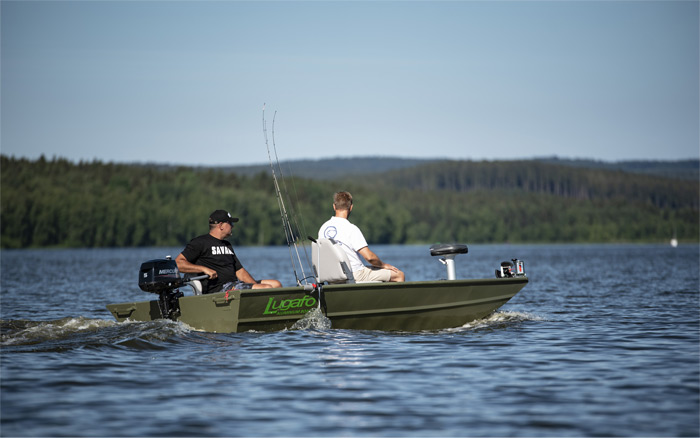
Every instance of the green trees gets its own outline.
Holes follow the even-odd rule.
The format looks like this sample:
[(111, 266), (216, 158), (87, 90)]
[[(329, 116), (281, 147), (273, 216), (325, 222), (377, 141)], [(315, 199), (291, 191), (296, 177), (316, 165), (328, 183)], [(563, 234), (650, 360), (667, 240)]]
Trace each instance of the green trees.
[[(287, 177), (282, 186), (289, 212), (301, 229), (301, 237), (315, 236), (320, 225), (332, 215), (332, 194), (338, 190), (350, 190), (356, 198), (352, 221), (362, 228), (370, 243), (481, 242), (553, 242), (668, 241), (675, 231), (680, 240), (698, 242), (698, 181), (669, 179), (610, 170), (574, 168), (555, 164), (534, 162), (452, 162), (434, 163), (357, 178), (318, 180)], [(3, 248), (62, 246), (79, 247), (181, 246), (194, 236), (207, 232), (207, 216), (215, 209), (224, 208), (241, 218), (232, 237), (237, 245), (282, 245), (286, 243), (272, 178), (265, 172), (244, 176), (220, 169), (115, 164), (96, 161), (75, 163), (60, 159), (30, 161), (1, 156), (0, 243)]]

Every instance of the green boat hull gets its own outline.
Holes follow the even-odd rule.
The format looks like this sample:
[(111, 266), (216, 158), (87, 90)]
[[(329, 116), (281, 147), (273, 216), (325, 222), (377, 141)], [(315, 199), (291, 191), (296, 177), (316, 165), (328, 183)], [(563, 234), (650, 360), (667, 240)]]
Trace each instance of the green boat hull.
[[(487, 316), (507, 302), (529, 282), (526, 276), (508, 278), (413, 282), (329, 285), (324, 286), (321, 295), (321, 308), (335, 329), (402, 331), (436, 330), (457, 327)], [(213, 294), (179, 297), (179, 310), (173, 318), (197, 330), (221, 333), (243, 332), (251, 330), (260, 331), (275, 331), (291, 328), (310, 311), (319, 307), (319, 293), (306, 291), (301, 287), (289, 287), (262, 291), (232, 291), (227, 294), (223, 292)], [(118, 321), (149, 321), (162, 319), (158, 300), (115, 304), (110, 304), (106, 307)]]

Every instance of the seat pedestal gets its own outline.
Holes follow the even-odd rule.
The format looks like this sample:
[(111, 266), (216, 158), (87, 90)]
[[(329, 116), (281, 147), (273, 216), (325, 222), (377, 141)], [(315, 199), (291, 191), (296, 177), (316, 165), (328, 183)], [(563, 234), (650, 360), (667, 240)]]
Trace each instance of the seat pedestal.
[(446, 266), (447, 272), (447, 280), (455, 280), (456, 278), (454, 259), (458, 254), (464, 254), (468, 253), (468, 249), (467, 245), (461, 244), (438, 244), (430, 246), (430, 250), (431, 256), (443, 256), (438, 260)]

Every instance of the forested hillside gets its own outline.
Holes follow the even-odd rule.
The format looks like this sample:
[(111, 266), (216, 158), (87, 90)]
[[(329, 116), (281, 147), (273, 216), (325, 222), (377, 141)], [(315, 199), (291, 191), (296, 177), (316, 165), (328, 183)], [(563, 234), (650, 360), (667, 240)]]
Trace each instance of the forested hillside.
[[(356, 199), (351, 220), (362, 228), (370, 243), (491, 242), (667, 242), (675, 231), (680, 241), (699, 242), (698, 182), (633, 174), (601, 169), (586, 169), (533, 161), (493, 162), (444, 161), (427, 163), (361, 177), (346, 176), (330, 181), (286, 177), (281, 183), (303, 236), (316, 234), (319, 225), (332, 215), (332, 194), (339, 189), (350, 190)], [(233, 241), (239, 245), (278, 245), (286, 243), (270, 172), (242, 175), (219, 169), (116, 164), (95, 162), (77, 164), (61, 159), (31, 161), (1, 156), (0, 243), (3, 248), (60, 246), (85, 247), (154, 246), (181, 246), (194, 236), (207, 232), (207, 216), (215, 209), (224, 208), (241, 218), (234, 231)]]
[[(417, 159), (394, 157), (372, 156), (374, 157), (342, 157), (313, 160), (296, 160), (283, 162), (281, 166), (284, 174), (304, 177), (310, 179), (335, 180), (345, 177), (371, 176), (395, 170), (415, 167), (425, 164), (449, 161), (445, 159)], [(696, 181), (700, 178), (700, 160), (656, 161), (630, 161), (608, 162), (579, 159), (562, 159), (555, 157), (518, 161), (519, 165), (538, 164), (542, 163), (559, 165), (566, 168), (570, 167), (588, 169), (618, 171), (634, 174), (638, 174)], [(236, 173), (240, 175), (252, 176), (260, 172), (269, 172), (269, 164), (259, 164), (240, 166), (222, 166), (217, 168), (223, 171)]]
[(379, 181), (409, 190), (417, 190), (425, 192), (438, 191), (446, 191), (462, 193), (477, 190), (504, 190), (548, 195), (585, 201), (602, 200), (647, 204), (662, 208), (698, 208), (698, 182), (627, 173), (622, 171), (615, 171), (564, 166), (539, 162), (498, 161), (493, 162), (447, 161), (427, 164), (422, 166), (389, 172), (378, 177)]

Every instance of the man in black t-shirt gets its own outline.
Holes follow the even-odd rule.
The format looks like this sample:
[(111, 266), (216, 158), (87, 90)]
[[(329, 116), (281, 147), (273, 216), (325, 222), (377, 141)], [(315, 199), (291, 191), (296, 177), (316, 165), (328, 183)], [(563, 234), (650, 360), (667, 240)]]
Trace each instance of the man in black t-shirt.
[(203, 273), (209, 276), (203, 294), (233, 289), (254, 289), (282, 287), (281, 283), (277, 280), (269, 279), (257, 281), (245, 270), (236, 255), (230, 242), (225, 239), (231, 236), (234, 222), (238, 222), (239, 218), (234, 218), (227, 212), (223, 210), (215, 210), (209, 218), (209, 234), (199, 236), (191, 240), (181, 254), (177, 256), (176, 261), (179, 271), (185, 273)]

